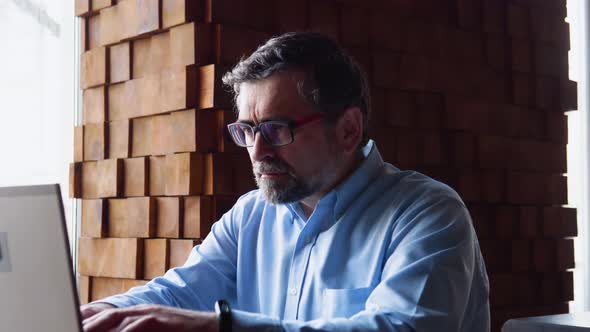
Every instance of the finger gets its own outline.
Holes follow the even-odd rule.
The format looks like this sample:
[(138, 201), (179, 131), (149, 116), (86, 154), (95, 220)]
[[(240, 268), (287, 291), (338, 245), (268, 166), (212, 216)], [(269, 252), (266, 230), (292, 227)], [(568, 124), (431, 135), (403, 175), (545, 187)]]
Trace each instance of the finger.
[(149, 332), (154, 331), (154, 332), (158, 331), (158, 319), (154, 316), (141, 316), (141, 317), (131, 322), (118, 331), (121, 332)]
[(84, 331), (88, 332), (95, 331), (104, 331), (117, 326), (123, 318), (128, 317), (123, 309), (110, 309), (101, 312), (83, 321)]

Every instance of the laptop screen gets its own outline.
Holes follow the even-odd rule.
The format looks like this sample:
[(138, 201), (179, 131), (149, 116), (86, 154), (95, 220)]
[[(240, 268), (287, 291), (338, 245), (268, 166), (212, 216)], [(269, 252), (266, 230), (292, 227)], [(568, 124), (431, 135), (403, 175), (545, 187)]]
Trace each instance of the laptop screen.
[(80, 325), (78, 304), (70, 254), (60, 190), (58, 185), (0, 188), (0, 331), (81, 331)]

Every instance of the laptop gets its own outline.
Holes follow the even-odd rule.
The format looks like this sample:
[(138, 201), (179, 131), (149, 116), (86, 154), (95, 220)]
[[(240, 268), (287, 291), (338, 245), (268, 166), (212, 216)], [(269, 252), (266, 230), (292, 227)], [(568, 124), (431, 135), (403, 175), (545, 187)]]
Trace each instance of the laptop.
[(81, 332), (79, 306), (68, 240), (60, 188), (58, 184), (33, 186), (0, 188), (0, 331), (28, 332), (33, 331), (64, 332)]

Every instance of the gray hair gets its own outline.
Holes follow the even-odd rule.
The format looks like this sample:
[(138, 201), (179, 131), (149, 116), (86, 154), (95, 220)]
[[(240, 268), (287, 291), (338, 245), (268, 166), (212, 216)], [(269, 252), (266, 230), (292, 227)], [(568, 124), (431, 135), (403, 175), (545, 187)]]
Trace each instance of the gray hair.
[(364, 146), (368, 140), (368, 121), (370, 109), (370, 96), (368, 84), (365, 74), (360, 67), (336, 42), (322, 34), (314, 32), (291, 32), (270, 39), (247, 58), (242, 58), (234, 68), (223, 76), (222, 80), (225, 85), (233, 89), (235, 99), (239, 95), (241, 83), (265, 79), (277, 72), (286, 71), (302, 71), (305, 75), (303, 82), (299, 82), (298, 86), (299, 94), (312, 106), (315, 111), (322, 113), (332, 120), (338, 119), (348, 107), (358, 107), (361, 111), (363, 118), (363, 135), (360, 147)]

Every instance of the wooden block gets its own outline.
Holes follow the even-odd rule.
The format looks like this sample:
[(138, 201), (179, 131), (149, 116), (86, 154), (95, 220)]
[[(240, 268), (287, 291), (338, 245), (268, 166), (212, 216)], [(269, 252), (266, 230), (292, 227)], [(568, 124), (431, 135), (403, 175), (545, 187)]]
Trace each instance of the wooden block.
[(534, 66), (536, 73), (556, 77), (567, 77), (568, 71), (568, 61), (567, 50), (560, 49), (553, 45), (545, 43), (538, 42), (534, 44)]
[(150, 195), (155, 196), (161, 196), (166, 195), (167, 190), (166, 189), (167, 185), (166, 184), (169, 179), (169, 174), (167, 170), (167, 165), (166, 156), (149, 156), (149, 189)]
[(80, 73), (80, 85), (82, 89), (86, 89), (92, 87), (106, 84), (108, 81), (107, 52), (105, 47), (100, 47), (83, 53), (81, 56)]
[(517, 104), (515, 105), (529, 106), (534, 104), (534, 91), (533, 76), (528, 74), (524, 74), (515, 72), (512, 75), (512, 91), (511, 95), (512, 99), (512, 103)]
[(476, 202), (481, 201), (481, 194), (482, 190), (481, 185), (482, 182), (480, 173), (475, 171), (465, 171), (458, 174), (457, 178), (457, 182), (455, 186), (454, 186), (464, 201), (471, 202)]
[(91, 2), (91, 7), (93, 11), (97, 11), (114, 5), (116, 1), (112, 0), (90, 0)]
[(130, 43), (128, 42), (119, 44), (109, 47), (109, 59), (110, 83), (117, 83), (129, 80), (131, 79), (131, 58)]
[(168, 153), (172, 151), (171, 145), (172, 137), (171, 116), (167, 114), (165, 115), (159, 115), (151, 117), (152, 125), (151, 139), (149, 143), (151, 147), (150, 150), (151, 154), (158, 155), (163, 155)]
[(70, 163), (69, 168), (69, 198), (82, 198), (82, 183), (83, 179), (82, 172), (82, 163)]
[(147, 156), (152, 154), (152, 145), (154, 138), (153, 121), (153, 117), (146, 117), (144, 118), (138, 118), (132, 120), (132, 127), (133, 129), (131, 149), (131, 156), (135, 157), (142, 156)]
[(131, 145), (130, 144), (130, 120), (119, 120), (117, 121), (113, 121), (108, 124), (108, 138), (109, 136), (108, 145), (108, 158), (126, 158), (130, 156)]
[(222, 25), (215, 25), (215, 63), (228, 64), (233, 64), (239, 61), (241, 57), (246, 57), (256, 50), (257, 47), (265, 42), (270, 37), (265, 33), (241, 27)]
[(502, 168), (506, 167), (507, 162), (506, 156), (509, 151), (510, 140), (506, 138), (498, 136), (480, 136), (477, 143), (478, 161), (480, 167), (485, 168)]
[(243, 152), (243, 148), (236, 145), (233, 141), (227, 129), (227, 125), (236, 121), (236, 115), (233, 111), (227, 110), (216, 110), (216, 126), (217, 130), (216, 141), (215, 145), (218, 152), (237, 153)]
[(413, 127), (416, 123), (416, 109), (413, 96), (411, 93), (405, 91), (395, 90), (390, 90), (385, 95), (385, 108), (392, 111), (386, 112), (384, 119), (385, 123), (389, 126), (398, 127)]
[[(197, 102), (197, 93), (202, 92), (202, 90), (197, 92), (197, 67), (193, 66), (189, 66), (181, 69), (174, 69), (163, 71), (159, 74), (159, 79), (161, 83), (161, 88), (159, 98), (159, 107), (158, 112), (180, 110), (190, 108), (195, 106)], [(221, 90), (216, 92), (220, 94)], [(217, 84), (220, 84), (220, 80)]]
[(483, 64), (485, 59), (484, 44), (480, 34), (450, 27), (438, 27), (438, 38), (442, 41), (440, 44), (440, 56), (444, 59), (464, 64), (466, 63), (479, 65)]
[(469, 211), (471, 216), (472, 222), (476, 232), (478, 239), (486, 239), (491, 238), (493, 234), (492, 229), (491, 213), (491, 209), (488, 205), (482, 204), (468, 206)]
[(165, 239), (144, 239), (144, 268), (143, 277), (146, 279), (150, 279), (164, 275), (169, 266), (169, 240)]
[(533, 246), (533, 260), (535, 271), (542, 272), (564, 271), (574, 267), (574, 256), (573, 239), (547, 239), (545, 240), (535, 240)]
[(123, 194), (125, 197), (142, 196), (149, 196), (149, 159), (146, 157), (140, 157), (138, 158), (131, 158), (123, 160), (124, 170), (124, 174)]
[(187, 23), (170, 29), (170, 55), (168, 67), (179, 67), (193, 65), (202, 65), (212, 62), (213, 38), (212, 24), (202, 23)]
[(553, 142), (563, 143), (567, 144), (568, 140), (568, 120), (566, 115), (558, 113), (551, 113), (549, 112), (544, 115), (543, 124), (544, 122), (545, 134), (545, 138)]
[(560, 175), (552, 174), (541, 174), (518, 172), (508, 172), (506, 182), (507, 202), (515, 204), (567, 204), (567, 183), (566, 178)]
[(127, 82), (109, 85), (107, 89), (108, 93), (108, 98), (107, 117), (109, 121), (125, 120), (130, 118), (130, 105), (137, 101), (134, 95), (136, 92), (134, 88), (135, 86), (133, 81), (125, 81)]
[(457, 17), (460, 28), (467, 30), (475, 30), (481, 27), (482, 21), (482, 4), (480, 1), (464, 0), (457, 0)]
[(283, 33), (294, 31), (303, 31), (307, 28), (307, 24), (309, 13), (309, 1), (285, 1), (287, 2), (282, 2), (278, 5), (273, 6), (273, 16), (275, 19), (275, 25), (278, 33)]
[[(578, 110), (577, 95), (578, 88), (577, 86), (577, 82), (569, 80), (562, 80), (560, 86), (560, 97), (561, 95), (560, 102), (561, 100), (560, 110), (565, 111), (574, 110)], [(567, 74), (567, 71), (562, 72)]]
[(75, 126), (74, 129), (74, 162), (82, 162), (84, 159), (84, 153), (83, 155), (84, 147), (84, 130), (83, 126)]
[(125, 199), (109, 199), (109, 237), (130, 238), (145, 238), (154, 236), (156, 227), (156, 206), (153, 197), (134, 197)]
[(507, 11), (507, 31), (510, 36), (526, 39), (529, 35), (529, 13), (526, 7), (513, 4), (508, 4)]
[(481, 175), (482, 185), (482, 200), (486, 202), (494, 203), (503, 202), (505, 195), (505, 172), (498, 170), (484, 170)]
[(221, 85), (221, 77), (225, 71), (224, 67), (217, 65), (206, 65), (198, 68), (198, 72), (197, 77), (198, 81), (197, 88), (198, 86), (197, 99), (197, 108), (225, 108), (230, 109), (232, 104), (231, 96), (225, 91)]
[(151, 38), (146, 38), (138, 39), (132, 41), (132, 76), (134, 79), (143, 77), (149, 74), (154, 72), (151, 68)]
[(101, 36), (100, 15), (94, 15), (85, 19), (86, 21), (86, 43), (87, 47), (86, 50), (90, 50), (95, 49), (101, 46)]
[(88, 50), (88, 32), (87, 25), (88, 19), (86, 18), (81, 18), (79, 21), (78, 25), (79, 37), (79, 44), (80, 46), (78, 51), (77, 54), (79, 57), (80, 55)]
[(531, 241), (521, 240), (515, 240), (511, 242), (511, 272), (527, 272), (532, 270), (532, 245)]
[(148, 33), (154, 32), (160, 28), (160, 21), (159, 0), (128, 0), (119, 2), (115, 5), (101, 10), (100, 17), (100, 24), (103, 29), (101, 36), (101, 45), (108, 45), (116, 43), (122, 40), (141, 36)]
[(530, 73), (532, 69), (532, 55), (531, 44), (528, 40), (513, 39), (511, 45), (512, 43), (511, 52), (511, 66), (513, 71), (521, 72)]
[(194, 151), (205, 152), (209, 152), (214, 151), (216, 147), (217, 123), (217, 113), (213, 110), (187, 110), (189, 111), (172, 112), (169, 121), (170, 128), (169, 133), (171, 136), (171, 144), (169, 150), (171, 152), (190, 152)]
[(131, 288), (144, 285), (148, 282), (147, 281), (141, 280), (126, 279), (114, 278), (103, 278), (91, 277), (91, 283), (92, 287), (91, 292), (92, 296), (91, 301), (97, 301), (113, 295), (120, 294), (125, 292)]
[(150, 39), (149, 60), (150, 58), (149, 68), (144, 71), (150, 74), (156, 74), (166, 69), (171, 69), (168, 66), (170, 62), (170, 32), (163, 32), (151, 36)]
[(518, 216), (518, 208), (511, 206), (501, 205), (496, 208), (496, 216), (494, 221), (496, 237), (502, 239), (511, 239), (516, 237), (516, 231)]
[(486, 61), (488, 65), (497, 70), (505, 70), (507, 61), (507, 54), (506, 47), (507, 43), (505, 38), (495, 36), (491, 36), (486, 39), (486, 43), (485, 47), (486, 53)]
[(248, 155), (242, 151), (241, 154), (232, 155), (233, 159), (233, 180), (232, 189), (233, 193), (241, 195), (252, 190), (256, 189), (257, 187), (252, 170), (252, 165), (250, 159)]
[[(135, 23), (135, 29), (133, 29), (133, 33), (137, 36), (152, 32), (157, 30), (161, 28), (160, 1), (158, 0), (134, 0), (134, 6), (131, 17), (133, 22)], [(129, 37), (134, 37), (132, 36), (126, 36)]]
[(127, 199), (108, 199), (108, 237), (113, 238), (129, 238), (129, 225), (127, 213)]
[(138, 239), (122, 239), (114, 238), (100, 239), (80, 238), (78, 244), (79, 259), (78, 262), (78, 270), (80, 274), (91, 276), (95, 276), (119, 278), (129, 278), (136, 279), (140, 278), (143, 271), (142, 261), (143, 255), (143, 250), (142, 241)]
[(372, 60), (373, 66), (371, 73), (374, 85), (385, 88), (395, 88), (399, 85), (400, 61), (400, 56), (395, 53), (380, 51), (374, 51)]
[(90, 124), (101, 123), (106, 121), (107, 110), (106, 108), (107, 104), (106, 91), (107, 91), (104, 86), (98, 86), (100, 87), (90, 88), (83, 91), (83, 111), (82, 124)]
[(403, 40), (401, 47), (409, 53), (419, 55), (430, 56), (440, 53), (440, 45), (443, 41), (432, 37), (437, 35), (439, 31), (436, 25), (430, 21), (409, 20), (405, 22), (406, 36)]
[(340, 40), (340, 28), (339, 9), (337, 4), (330, 2), (322, 2), (312, 1), (310, 3), (309, 26), (310, 30), (320, 32), (336, 40)]
[(575, 208), (553, 207), (544, 207), (542, 213), (542, 232), (544, 237), (551, 238), (574, 237), (578, 235), (577, 226), (577, 211)]
[(526, 238), (536, 238), (540, 237), (540, 222), (541, 224), (540, 216), (540, 212), (538, 208), (533, 206), (520, 206), (518, 232), (521, 237)]
[(214, 212), (213, 221), (219, 220), (223, 215), (231, 209), (236, 202), (239, 197), (232, 195), (215, 195), (214, 198)]
[(91, 278), (87, 276), (78, 275), (78, 293), (79, 297), (80, 305), (83, 305), (89, 303), (91, 298)]
[(184, 197), (184, 207), (183, 230), (183, 236), (186, 238), (199, 238), (204, 239), (209, 232), (213, 221), (213, 200), (211, 196), (193, 196), (189, 197)]
[(232, 155), (219, 153), (210, 153), (205, 155), (205, 164), (203, 186), (203, 193), (207, 195), (220, 194), (234, 194), (234, 171)]
[(560, 92), (560, 88), (558, 79), (547, 76), (543, 76), (537, 75), (535, 81), (534, 86), (536, 90), (535, 99), (535, 106), (541, 109), (548, 110), (557, 110), (560, 106), (560, 100), (559, 96)]
[(107, 221), (108, 209), (107, 200), (99, 199), (94, 200), (82, 200), (81, 205), (82, 214), (81, 219), (81, 236), (86, 237), (99, 238), (106, 237), (108, 233), (108, 225)]
[[(203, 192), (203, 179), (205, 171), (204, 159), (202, 155), (195, 153), (180, 153), (166, 156), (166, 175), (165, 193), (167, 196), (184, 195), (197, 195)], [(150, 180), (150, 186), (152, 183)], [(154, 195), (153, 191), (151, 194)]]
[(129, 94), (129, 99), (135, 100), (138, 106), (129, 110), (129, 117), (135, 117), (151, 115), (165, 112), (162, 108), (162, 101), (161, 99), (163, 95), (162, 90), (164, 84), (169, 84), (169, 82), (163, 79), (163, 75), (149, 75), (139, 79), (128, 81), (133, 87), (132, 94)]
[(469, 133), (463, 132), (452, 132), (449, 137), (450, 147), (450, 162), (452, 166), (459, 167), (470, 167), (474, 165), (476, 150), (476, 143), (475, 135)]
[(183, 200), (179, 197), (156, 197), (157, 211), (157, 229), (156, 236), (162, 238), (181, 238), (183, 232), (182, 227), (183, 223), (181, 221), (183, 218)]
[(201, 3), (189, 0), (162, 0), (162, 28), (169, 28), (181, 24), (194, 21), (204, 21), (204, 7), (201, 7)]
[(116, 197), (120, 194), (122, 185), (122, 164), (121, 160), (115, 159), (108, 159), (95, 162), (86, 162), (82, 164), (82, 197), (88, 199), (101, 198)]
[(246, 20), (245, 16), (246, 10), (245, 8), (246, 4), (244, 0), (218, 0), (214, 1), (207, 1), (205, 8), (205, 22), (226, 23), (241, 25), (245, 25)]
[[(369, 27), (370, 29), (370, 38), (371, 44), (390, 50), (401, 50), (403, 31), (400, 26), (405, 22), (398, 18), (392, 17), (392, 13), (384, 11), (379, 8), (371, 8)], [(344, 25), (341, 26), (344, 30)]]
[(194, 240), (180, 239), (170, 239), (170, 255), (169, 260), (170, 268), (179, 267), (183, 265), (186, 261), (190, 253), (196, 244), (199, 242)]
[(99, 123), (95, 124), (89, 124), (85, 125), (83, 130), (84, 138), (83, 140), (84, 144), (83, 150), (84, 154), (84, 160), (100, 160), (105, 159), (107, 150), (106, 137), (107, 131), (105, 123)]
[(88, 14), (90, 10), (90, 0), (75, 0), (75, 15), (78, 16), (82, 16)]
[(340, 9), (340, 22), (339, 24), (341, 28), (340, 35), (344, 44), (349, 45), (368, 47), (369, 43), (370, 29), (370, 21), (368, 9), (360, 7), (345, 6)]
[(128, 237), (146, 238), (155, 236), (156, 232), (156, 200), (152, 197), (136, 197), (127, 199), (127, 209), (128, 231)]

